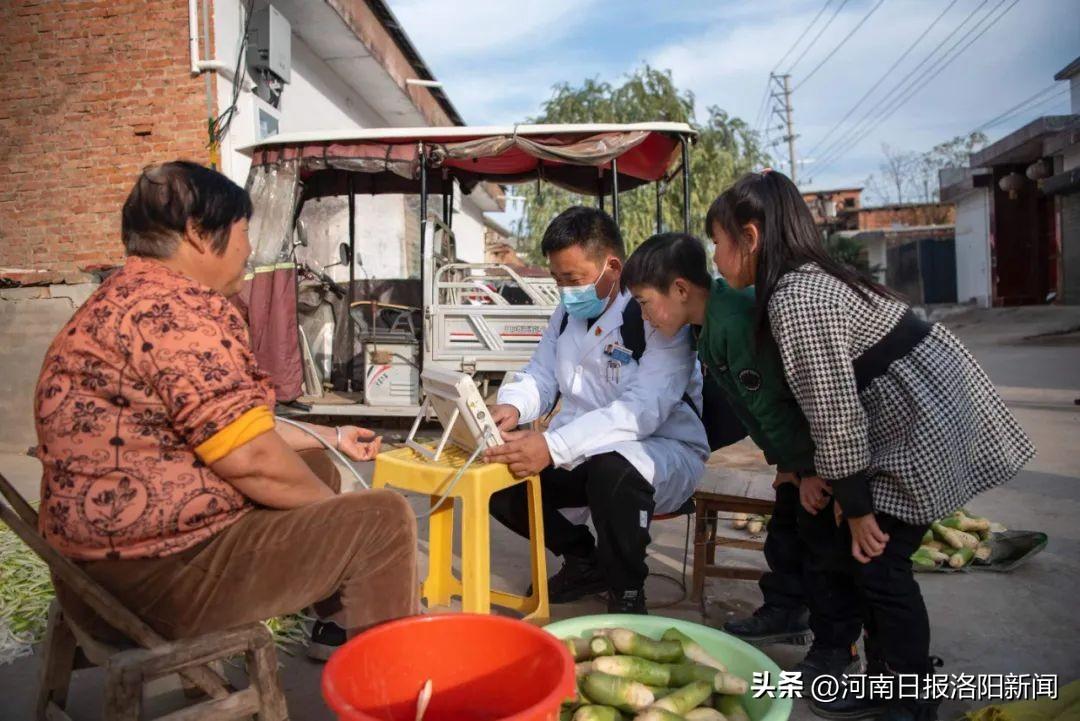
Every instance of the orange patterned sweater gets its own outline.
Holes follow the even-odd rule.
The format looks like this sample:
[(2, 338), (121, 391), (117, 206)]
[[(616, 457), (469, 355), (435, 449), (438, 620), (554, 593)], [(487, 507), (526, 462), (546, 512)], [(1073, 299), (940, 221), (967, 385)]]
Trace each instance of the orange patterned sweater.
[(36, 390), (35, 407), (39, 457), (44, 466), (40, 527), (47, 541), (67, 556), (79, 560), (161, 557), (182, 551), (215, 535), (253, 508), (253, 503), (209, 468), (195, 451), (253, 409), (273, 409), (274, 393), (268, 375), (259, 369), (250, 348), (248, 329), (240, 314), (224, 296), (154, 261), (135, 257), (100, 286), (60, 332), (47, 352)]

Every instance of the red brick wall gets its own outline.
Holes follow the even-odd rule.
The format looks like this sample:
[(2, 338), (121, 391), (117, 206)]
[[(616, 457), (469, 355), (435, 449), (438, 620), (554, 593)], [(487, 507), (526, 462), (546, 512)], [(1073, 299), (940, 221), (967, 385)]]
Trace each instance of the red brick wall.
[(13, 276), (24, 281), (78, 277), (78, 268), (121, 260), (120, 208), (137, 174), (145, 165), (181, 157), (206, 163), (207, 112), (204, 79), (190, 75), (186, 0), (3, 0), (0, 4), (0, 86), (5, 90), (0, 102), (0, 268), (27, 268), (47, 272)]
[(888, 229), (896, 225), (904, 226), (951, 225), (955, 223), (955, 206), (951, 204), (919, 204), (921, 205), (872, 208), (863, 208), (858, 211), (857, 229), (862, 230)]

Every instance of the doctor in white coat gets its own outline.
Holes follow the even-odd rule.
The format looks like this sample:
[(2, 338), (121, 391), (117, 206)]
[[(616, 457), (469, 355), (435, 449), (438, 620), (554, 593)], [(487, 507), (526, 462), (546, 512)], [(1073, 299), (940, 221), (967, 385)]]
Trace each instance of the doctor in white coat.
[[(648, 573), (645, 557), (652, 514), (673, 512), (691, 496), (710, 452), (705, 431), (695, 409), (701, 407), (701, 378), (687, 328), (669, 340), (644, 322), (645, 350), (636, 362), (623, 342), (622, 328), (627, 304), (635, 302), (619, 285), (626, 250), (614, 219), (599, 209), (575, 206), (558, 215), (546, 229), (541, 248), (563, 296), (529, 364), (502, 386), (491, 412), (508, 443), (487, 450), (485, 460), (506, 463), (517, 477), (540, 472), (546, 546), (565, 560), (562, 569), (549, 580), (550, 602), (569, 602), (591, 593), (608, 592), (610, 612), (645, 613), (644, 581)], [(519, 484), (492, 497), (492, 514), (519, 535), (528, 536), (526, 487)], [(572, 523), (559, 509), (589, 507), (597, 538), (586, 525)], [(561, 407), (544, 433), (514, 429), (548, 414), (561, 397)]]

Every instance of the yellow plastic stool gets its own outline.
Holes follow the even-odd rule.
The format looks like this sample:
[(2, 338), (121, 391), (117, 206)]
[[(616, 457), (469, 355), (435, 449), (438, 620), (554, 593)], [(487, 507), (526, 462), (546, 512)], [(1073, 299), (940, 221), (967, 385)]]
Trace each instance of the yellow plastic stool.
[[(505, 464), (491, 464), (475, 461), (464, 473), (444, 503), (429, 517), (429, 570), (420, 592), (430, 607), (448, 605), (452, 596), (461, 596), (463, 611), (488, 614), (492, 603), (523, 613), (527, 621), (544, 624), (550, 617), (548, 598), (540, 483), (538, 475), (519, 480), (511, 474)], [(491, 590), (489, 505), (492, 494), (522, 482), (528, 486), (532, 595), (528, 597)], [(446, 446), (438, 461), (431, 461), (407, 447), (381, 453), (376, 459), (372, 486), (377, 488), (389, 486), (429, 495), (434, 506), (458, 470), (468, 459), (468, 454), (456, 447)], [(454, 498), (462, 499), (462, 579), (456, 578), (451, 570), (454, 517)]]

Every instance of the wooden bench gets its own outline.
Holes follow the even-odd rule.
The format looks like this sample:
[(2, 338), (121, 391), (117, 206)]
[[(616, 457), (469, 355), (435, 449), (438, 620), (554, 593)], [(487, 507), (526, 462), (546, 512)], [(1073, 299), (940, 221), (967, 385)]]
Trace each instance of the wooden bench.
[(717, 548), (741, 548), (761, 551), (765, 548), (763, 542), (753, 539), (731, 537), (720, 535), (719, 525), (736, 513), (767, 515), (772, 513), (775, 501), (775, 492), (771, 485), (774, 474), (770, 471), (723, 469), (710, 474), (694, 494), (695, 514), (694, 557), (692, 577), (691, 600), (702, 603), (706, 577), (748, 580), (758, 580), (764, 572), (758, 567), (720, 565), (716, 564)]
[[(278, 680), (276, 651), (270, 632), (260, 623), (171, 642), (165, 639), (71, 561), (52, 548), (39, 534), (37, 513), (6, 479), (0, 474), (0, 493), (11, 507), (0, 501), (0, 518), (49, 566), (51, 572), (107, 623), (139, 647), (122, 649), (99, 641), (70, 621), (55, 600), (49, 613), (36, 714), (37, 721), (72, 721), (66, 710), (69, 682), (79, 659), (106, 669), (106, 685), (103, 718), (107, 721), (138, 721), (141, 713), (143, 684), (156, 678), (178, 673), (187, 684), (203, 692), (210, 698), (165, 716), (169, 721), (223, 721), (254, 716), (260, 721), (287, 721), (287, 705)], [(208, 664), (242, 654), (246, 657), (250, 686), (238, 692)]]

